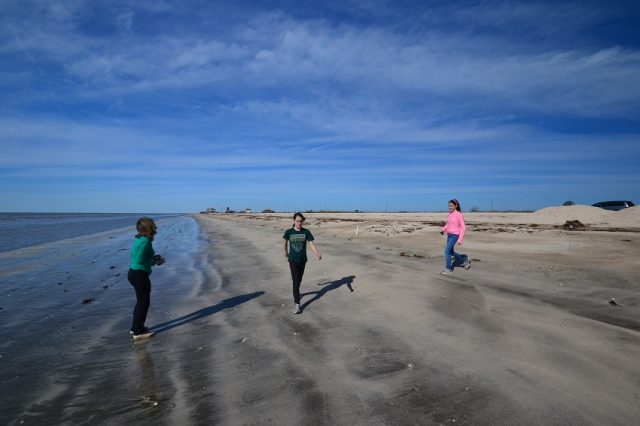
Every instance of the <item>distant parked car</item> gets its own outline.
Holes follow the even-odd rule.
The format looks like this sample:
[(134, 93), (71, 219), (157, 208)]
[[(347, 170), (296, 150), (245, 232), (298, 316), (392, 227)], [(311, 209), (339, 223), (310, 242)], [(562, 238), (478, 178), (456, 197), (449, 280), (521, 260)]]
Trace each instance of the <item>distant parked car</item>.
[(592, 205), (595, 207), (599, 207), (608, 210), (618, 211), (629, 207), (633, 207), (635, 204), (631, 201), (625, 200), (620, 201), (609, 201), (599, 202)]

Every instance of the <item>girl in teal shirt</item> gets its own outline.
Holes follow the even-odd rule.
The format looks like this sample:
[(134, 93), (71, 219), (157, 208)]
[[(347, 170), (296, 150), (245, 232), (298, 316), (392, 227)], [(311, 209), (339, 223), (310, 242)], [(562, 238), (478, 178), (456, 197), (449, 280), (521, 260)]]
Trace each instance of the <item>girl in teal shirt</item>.
[(320, 261), (322, 257), (314, 243), (314, 238), (310, 231), (302, 227), (305, 217), (300, 213), (294, 213), (294, 223), (292, 228), (286, 230), (283, 236), (285, 257), (288, 259), (291, 272), (292, 280), (294, 304), (294, 314), (301, 314), (302, 310), (300, 304), (300, 287), (307, 260), (306, 251), (306, 247), (307, 243)]
[(134, 308), (132, 325), (130, 333), (133, 335), (133, 340), (138, 340), (148, 338), (154, 335), (154, 332), (145, 327), (145, 323), (150, 303), (151, 282), (149, 277), (152, 272), (151, 267), (154, 265), (161, 265), (166, 262), (163, 257), (155, 254), (152, 246), (152, 242), (157, 231), (157, 226), (151, 218), (143, 217), (137, 221), (136, 228), (138, 232), (135, 238), (131, 251), (131, 257), (130, 268), (128, 274), (128, 280), (134, 288), (136, 296), (136, 304)]

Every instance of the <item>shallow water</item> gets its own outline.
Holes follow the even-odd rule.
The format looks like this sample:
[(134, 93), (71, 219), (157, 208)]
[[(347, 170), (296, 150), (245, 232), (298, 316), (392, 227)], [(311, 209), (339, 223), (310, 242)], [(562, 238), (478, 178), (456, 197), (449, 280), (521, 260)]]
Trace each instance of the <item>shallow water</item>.
[[(71, 238), (126, 227), (130, 228), (130, 232), (135, 233), (135, 222), (144, 215), (127, 213), (121, 214), (107, 213), (0, 213), (0, 252), (12, 250)], [(160, 219), (179, 216), (174, 214), (148, 214), (156, 220)]]
[[(154, 408), (153, 383), (153, 362), (146, 347), (133, 347), (128, 333), (135, 298), (133, 290), (126, 277), (129, 264), (129, 251), (133, 238), (131, 227), (119, 228), (0, 253), (0, 381), (0, 424), (20, 423), (31, 424), (75, 422), (81, 418), (134, 420), (139, 413), (147, 421), (163, 414), (160, 409), (151, 415), (145, 411)], [(206, 261), (203, 250), (204, 242), (195, 219), (190, 214), (157, 219), (159, 233), (154, 240), (154, 250), (166, 258), (167, 263), (154, 269), (152, 276), (152, 302), (149, 325), (160, 321), (165, 313), (211, 278), (201, 267)], [(129, 380), (137, 375), (141, 375), (139, 380)]]

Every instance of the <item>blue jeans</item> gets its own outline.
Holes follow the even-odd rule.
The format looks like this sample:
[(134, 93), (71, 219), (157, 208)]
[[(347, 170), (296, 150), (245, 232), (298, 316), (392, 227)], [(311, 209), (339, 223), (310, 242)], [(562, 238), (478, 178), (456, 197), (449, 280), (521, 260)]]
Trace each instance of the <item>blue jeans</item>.
[(455, 259), (455, 266), (460, 266), (466, 261), (468, 257), (455, 252), (454, 248), (459, 236), (457, 234), (453, 234), (447, 233), (447, 242), (444, 255), (445, 259), (445, 268), (448, 270), (453, 270), (452, 255)]

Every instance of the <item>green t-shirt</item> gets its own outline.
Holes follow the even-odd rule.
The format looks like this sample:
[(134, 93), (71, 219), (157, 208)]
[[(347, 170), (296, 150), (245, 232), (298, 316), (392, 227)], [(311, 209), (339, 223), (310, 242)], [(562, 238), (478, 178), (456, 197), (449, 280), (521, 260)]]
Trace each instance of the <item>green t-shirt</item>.
[(135, 239), (132, 248), (130, 257), (131, 261), (130, 265), (130, 269), (137, 270), (142, 270), (151, 274), (151, 268), (153, 264), (153, 257), (155, 253), (152, 246), (152, 242), (145, 236), (138, 235)]
[(308, 229), (303, 228), (299, 231), (296, 231), (294, 227), (286, 230), (283, 236), (284, 239), (289, 241), (289, 251), (288, 260), (292, 262), (307, 262), (306, 247), (306, 242), (315, 240), (312, 234)]

